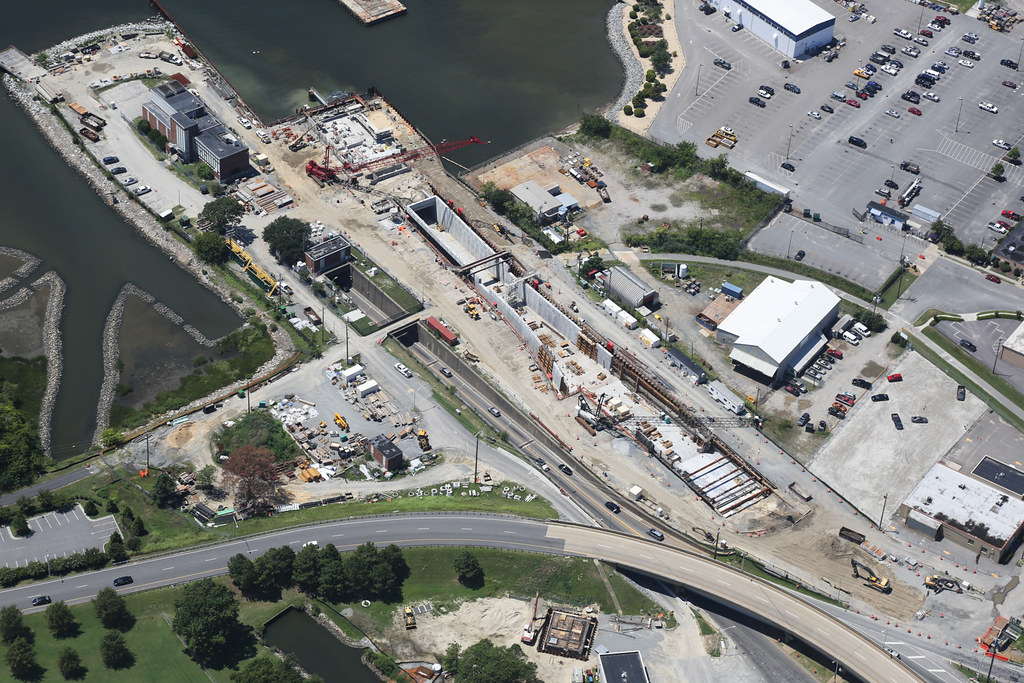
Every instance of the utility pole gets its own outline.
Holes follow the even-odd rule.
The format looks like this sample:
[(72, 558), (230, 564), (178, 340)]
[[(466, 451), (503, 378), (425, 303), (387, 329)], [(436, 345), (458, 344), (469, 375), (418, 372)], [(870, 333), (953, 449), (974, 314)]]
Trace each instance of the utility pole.
[(883, 534), (884, 534), (883, 522), (885, 509), (887, 502), (887, 493), (883, 495), (883, 503), (882, 510), (879, 521), (878, 525)]
[(996, 343), (995, 352), (995, 356), (993, 360), (992, 373), (995, 374), (996, 369), (996, 365), (1005, 338), (1001, 336)]
[(246, 394), (247, 402), (247, 412), (251, 414), (251, 402), (250, 397), (251, 389), (247, 387), (245, 390)]
[(719, 547), (719, 539), (722, 527), (720, 525), (717, 533), (716, 533), (714, 550), (713, 551), (713, 560), (717, 561), (717, 551)]
[(146, 467), (148, 472), (150, 464), (150, 452), (149, 445), (150, 439), (150, 435), (147, 431), (146, 438), (146, 448), (147, 462)]
[(476, 441), (475, 455), (474, 462), (474, 482), (475, 484), (479, 483), (478, 474), (478, 467), (479, 445), (479, 439), (482, 432), (478, 431), (475, 435)]
[(793, 133), (793, 126), (791, 123), (789, 126), (790, 131), (788, 145), (787, 143), (787, 148), (786, 159), (789, 160), (790, 156), (791, 145)]
[[(962, 111), (963, 98), (961, 97), (959, 100), (959, 108), (957, 120), (955, 127), (955, 132), (958, 133), (960, 118)], [(1024, 43), (1021, 44), (1024, 45)]]

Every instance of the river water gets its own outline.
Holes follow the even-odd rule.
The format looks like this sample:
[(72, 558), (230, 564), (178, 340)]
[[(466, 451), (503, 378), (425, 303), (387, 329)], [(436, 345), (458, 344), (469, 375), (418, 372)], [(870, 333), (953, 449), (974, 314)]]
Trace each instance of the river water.
[[(373, 85), (434, 142), (477, 136), (492, 144), (472, 146), (449, 156), (468, 167), (547, 132), (560, 129), (615, 98), (621, 85), (621, 68), (605, 38), (605, 16), (612, 0), (432, 0), (428, 3), (408, 2), (409, 13), (374, 27), (364, 27), (334, 0), (308, 0), (293, 4), (267, 0), (211, 4), (205, 0), (163, 0), (163, 6), (265, 122), (286, 116), (307, 101), (306, 92), (311, 85), (324, 94), (343, 89), (363, 92)], [(54, 417), (54, 455), (68, 456), (86, 447), (96, 425), (95, 404), (102, 378), (101, 333), (105, 319), (122, 285), (130, 280), (175, 310), (210, 339), (224, 335), (240, 322), (230, 309), (143, 240), (91, 191), (44, 142), (23, 114), (7, 98), (0, 98), (0, 128), (4, 133), (4, 164), (0, 164), (0, 243), (30, 252), (43, 260), (39, 273), (54, 269), (68, 285), (63, 323), (65, 371)], [(153, 7), (143, 0), (48, 0), (47, 2), (4, 2), (0, 32), (0, 45), (12, 44), (31, 54), (84, 32), (153, 16)]]
[(343, 645), (306, 613), (295, 609), (288, 609), (285, 613), (268, 625), (264, 632), (264, 640), (270, 646), (295, 655), (303, 669), (312, 674), (319, 674), (326, 683), (379, 683), (378, 679), (361, 663), (362, 650)]

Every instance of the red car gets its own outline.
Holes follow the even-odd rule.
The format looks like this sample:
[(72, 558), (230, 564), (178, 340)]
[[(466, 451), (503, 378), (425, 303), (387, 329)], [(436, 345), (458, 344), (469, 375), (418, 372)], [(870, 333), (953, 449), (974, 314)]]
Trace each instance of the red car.
[(1021, 215), (1012, 210), (1003, 210), (1001, 215), (1014, 221), (1018, 221), (1021, 219)]
[(995, 283), (1001, 283), (1001, 278), (995, 275), (991, 274), (987, 274), (986, 279)]
[(843, 354), (841, 351), (834, 349), (830, 348), (825, 351), (828, 355), (834, 358), (841, 359), (843, 358)]
[(791, 385), (786, 385), (785, 390), (795, 396), (799, 396), (800, 394), (799, 390), (795, 386)]
[(847, 396), (842, 394), (836, 395), (836, 401), (844, 404), (851, 407), (854, 405), (854, 400)]
[(948, 26), (952, 22), (948, 17), (941, 15), (937, 15), (934, 20), (937, 23)]
[(860, 108), (861, 106), (859, 102), (853, 99), (848, 99), (846, 102), (847, 104), (856, 108)]
[(1017, 84), (1011, 81), (1006, 80), (1002, 82), (1002, 85), (1009, 88), (1013, 89), (1017, 89)]
[(1004, 221), (1000, 220), (999, 220), (995, 222), (998, 223), (996, 224), (1008, 231), (1013, 227), (1008, 223)]
[(934, 38), (932, 30), (927, 29), (923, 29), (920, 31), (920, 35), (930, 38)]
[(902, 374), (898, 373), (886, 376), (889, 382), (899, 382), (903, 381)]
[(921, 116), (922, 114), (921, 110), (915, 107), (910, 107), (909, 109), (908, 107), (908, 112), (917, 116)]

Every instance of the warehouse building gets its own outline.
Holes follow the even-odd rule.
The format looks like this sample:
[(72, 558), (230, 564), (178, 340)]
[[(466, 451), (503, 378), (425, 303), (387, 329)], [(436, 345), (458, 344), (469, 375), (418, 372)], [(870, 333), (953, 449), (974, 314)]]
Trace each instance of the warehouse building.
[(641, 279), (622, 266), (614, 266), (607, 271), (604, 277), (605, 291), (631, 308), (635, 309), (644, 306), (651, 308), (658, 304), (658, 292), (649, 286)]
[(743, 366), (771, 380), (777, 380), (790, 373), (797, 374), (809, 365), (828, 342), (825, 332), (838, 317), (840, 299), (822, 283), (804, 280), (789, 282), (769, 276), (742, 301), (717, 327), (716, 336), (717, 340), (733, 347), (730, 357), (734, 364)]
[(999, 353), (1000, 359), (1018, 367), (1024, 368), (1024, 323), (1022, 323), (1005, 339)]
[(965, 547), (973, 554), (986, 554), (1001, 563), (1011, 560), (1024, 532), (1024, 501), (993, 486), (963, 474), (939, 462), (934, 466), (900, 505), (898, 516), (903, 518), (907, 526), (936, 540), (947, 539)]
[(563, 205), (560, 200), (545, 190), (534, 180), (528, 180), (510, 189), (511, 193), (520, 201), (526, 204), (534, 211), (536, 219), (542, 224), (548, 223), (557, 218)]
[(249, 172), (249, 149), (214, 116), (207, 111), (203, 102), (178, 81), (171, 80), (151, 88), (151, 100), (142, 104), (142, 117), (152, 126), (168, 139), (167, 148), (176, 150), (188, 164), (200, 160), (209, 166), (221, 182), (230, 180)]
[(833, 41), (835, 18), (810, 0), (708, 0), (711, 4), (763, 41), (789, 58), (801, 57)]

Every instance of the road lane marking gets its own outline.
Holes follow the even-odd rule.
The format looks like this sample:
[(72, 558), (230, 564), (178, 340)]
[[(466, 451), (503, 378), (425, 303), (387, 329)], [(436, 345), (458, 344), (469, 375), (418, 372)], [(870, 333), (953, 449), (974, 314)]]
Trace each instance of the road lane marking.
[(212, 557), (205, 560), (204, 561), (204, 562), (208, 562), (217, 560), (219, 558), (215, 557)]
[(721, 579), (716, 579), (717, 582), (724, 585), (728, 586), (731, 585), (730, 583)]
[(926, 670), (932, 673), (947, 673), (945, 670), (941, 669), (928, 669)]
[(786, 612), (788, 614), (795, 618), (799, 618), (800, 617), (787, 609)]
[(513, 531), (505, 530), (502, 532), (505, 534), (515, 534), (518, 532)]
[(828, 636), (828, 632), (824, 630), (819, 627), (816, 627), (816, 630), (821, 633), (827, 636)]
[(468, 528), (462, 527), (464, 528), (460, 528), (461, 531), (472, 531), (472, 528)]
[(860, 652), (855, 650), (854, 653), (854, 654), (860, 658), (860, 659), (865, 660), (865, 658)]
[(88, 584), (82, 584), (84, 585), (77, 586), (76, 585), (75, 590), (88, 587)]
[(377, 530), (374, 532), (379, 534), (383, 533), (387, 533), (389, 531), (385, 529), (380, 529), (382, 530)]
[(331, 538), (335, 538), (342, 537), (346, 534), (336, 534), (331, 536), (333, 537)]
[(922, 659), (926, 657), (925, 655), (911, 655), (913, 656), (908, 656), (908, 659)]
[(174, 568), (172, 565), (171, 567), (167, 567), (162, 569), (161, 571), (166, 571), (174, 569)]
[(770, 600), (762, 596), (758, 595), (754, 597), (756, 597), (763, 602), (768, 603), (770, 603)]
[(419, 531), (426, 531), (431, 529), (428, 527), (421, 527), (416, 529)]

